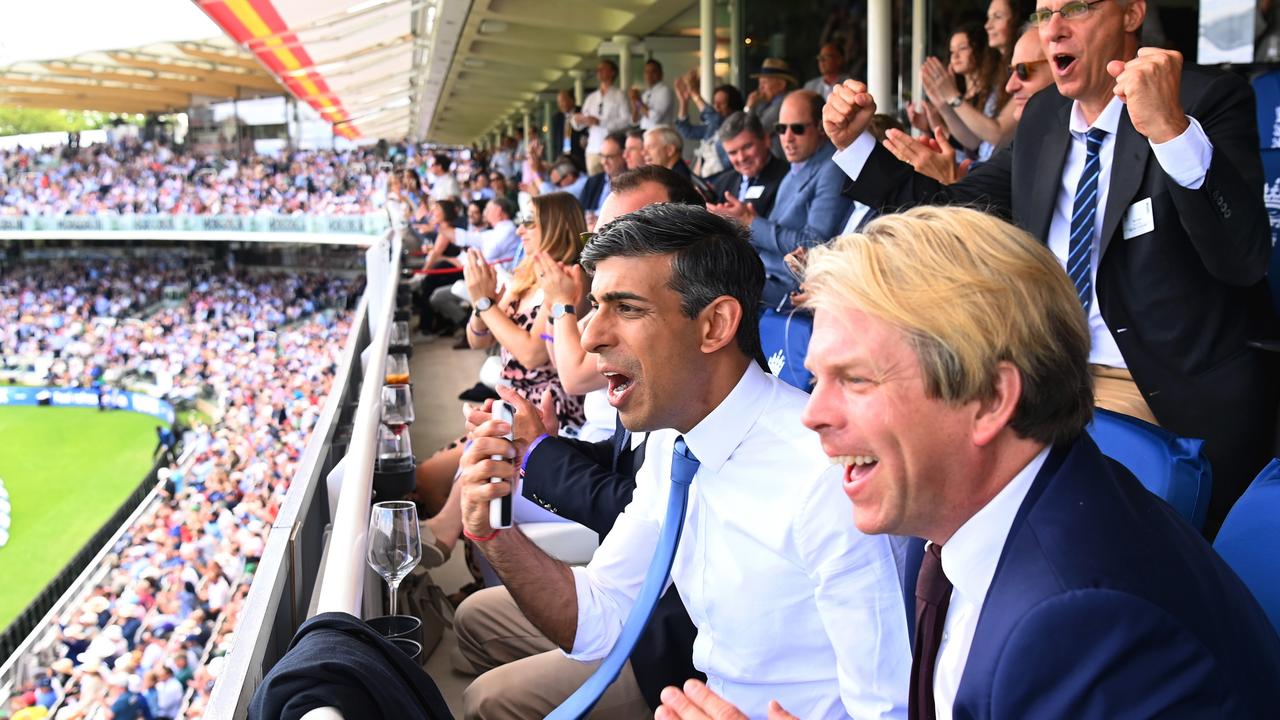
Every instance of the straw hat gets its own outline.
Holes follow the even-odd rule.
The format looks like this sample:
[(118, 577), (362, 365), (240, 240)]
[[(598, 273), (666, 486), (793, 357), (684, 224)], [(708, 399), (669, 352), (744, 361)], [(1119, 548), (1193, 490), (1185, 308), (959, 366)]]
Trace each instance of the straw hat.
[(74, 669), (74, 665), (71, 659), (67, 658), (61, 658), (51, 663), (50, 668), (56, 672), (63, 675), (70, 675)]
[(778, 77), (783, 79), (794, 85), (799, 84), (789, 65), (786, 61), (780, 58), (765, 58), (759, 71), (750, 75), (751, 78), (770, 77)]

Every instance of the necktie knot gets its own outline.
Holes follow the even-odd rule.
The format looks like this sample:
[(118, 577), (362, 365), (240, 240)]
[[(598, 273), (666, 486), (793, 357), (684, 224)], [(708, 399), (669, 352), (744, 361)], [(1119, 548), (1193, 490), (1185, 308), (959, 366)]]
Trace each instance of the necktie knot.
[(676, 439), (673, 449), (671, 475), (672, 482), (683, 485), (690, 485), (701, 463), (688, 448), (683, 436)]
[(1108, 133), (1105, 129), (1099, 128), (1093, 128), (1086, 132), (1086, 145), (1088, 154), (1097, 154), (1100, 150), (1102, 143)]
[(916, 595), (918, 600), (928, 603), (936, 607), (942, 606), (944, 602), (949, 600), (953, 585), (946, 576), (941, 561), (941, 546), (931, 542), (927, 547), (923, 557), (916, 587)]

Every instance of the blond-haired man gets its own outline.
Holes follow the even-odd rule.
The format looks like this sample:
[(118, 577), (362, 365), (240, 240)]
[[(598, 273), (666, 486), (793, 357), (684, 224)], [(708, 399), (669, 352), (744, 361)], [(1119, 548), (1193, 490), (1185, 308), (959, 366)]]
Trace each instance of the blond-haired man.
[[(919, 547), (910, 703), (911, 718), (1264, 717), (1280, 705), (1280, 640), (1243, 584), (1189, 525), (1119, 465), (1104, 457), (1084, 432), (1092, 407), (1088, 362), (1089, 334), (1072, 284), (1048, 249), (1015, 227), (971, 209), (920, 208), (876, 219), (865, 230), (811, 251), (804, 280), (816, 318), (808, 359), (817, 383), (803, 418), (834, 462), (844, 466), (844, 487), (859, 531), (923, 537), (928, 547)], [(700, 684), (688, 684), (684, 693), (669, 687), (659, 717), (738, 717)]]

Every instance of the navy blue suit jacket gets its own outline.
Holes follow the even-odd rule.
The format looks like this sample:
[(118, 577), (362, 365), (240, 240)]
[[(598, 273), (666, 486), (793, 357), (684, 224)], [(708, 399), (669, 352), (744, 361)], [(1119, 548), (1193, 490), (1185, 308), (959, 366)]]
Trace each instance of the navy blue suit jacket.
[(1244, 585), (1194, 529), (1169, 506), (1151, 494), (1123, 467), (1102, 455), (1091, 439), (1084, 435), (1073, 444), (1055, 448), (1032, 485), (1014, 521), (984, 603), (953, 708), (955, 718), (1026, 718), (1275, 717), (1280, 710), (1280, 639)]

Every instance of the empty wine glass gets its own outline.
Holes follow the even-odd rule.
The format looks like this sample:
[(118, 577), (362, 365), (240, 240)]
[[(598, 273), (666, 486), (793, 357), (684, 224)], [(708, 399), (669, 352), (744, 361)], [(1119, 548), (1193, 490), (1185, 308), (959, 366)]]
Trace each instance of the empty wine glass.
[(408, 321), (394, 321), (391, 328), (388, 343), (389, 346), (406, 346), (411, 344), (411, 338)]
[(418, 520), (415, 503), (406, 501), (391, 501), (374, 504), (372, 508), (368, 533), (367, 562), (388, 584), (390, 615), (397, 615), (397, 592), (399, 584), (419, 562), (421, 554)]
[(410, 386), (406, 384), (387, 384), (382, 387), (381, 394), (383, 407), (382, 414), (382, 422), (387, 425), (396, 426), (411, 424), (415, 418), (414, 408)]
[(384, 377), (385, 384), (407, 384), (410, 378), (409, 363), (406, 355), (399, 353), (392, 353), (387, 356), (384, 371)]

